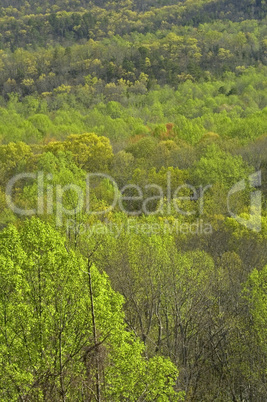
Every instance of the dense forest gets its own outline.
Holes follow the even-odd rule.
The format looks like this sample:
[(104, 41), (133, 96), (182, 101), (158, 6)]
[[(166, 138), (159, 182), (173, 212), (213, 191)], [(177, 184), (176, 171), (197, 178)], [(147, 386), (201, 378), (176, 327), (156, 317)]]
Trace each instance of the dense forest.
[(13, 401), (190, 402), (265, 402), (267, 397), (267, 54), (267, 0), (113, 0), (2, 0), (0, 10), (0, 343), (0, 401)]

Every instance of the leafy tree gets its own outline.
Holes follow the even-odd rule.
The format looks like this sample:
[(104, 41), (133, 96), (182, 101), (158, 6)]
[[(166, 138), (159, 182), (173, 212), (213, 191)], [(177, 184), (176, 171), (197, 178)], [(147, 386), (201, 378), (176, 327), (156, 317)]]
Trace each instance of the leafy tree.
[(248, 167), (244, 162), (241, 157), (231, 155), (221, 150), (215, 144), (211, 144), (213, 145), (208, 146), (205, 153), (198, 162), (196, 162), (192, 171), (191, 176), (195, 183), (206, 185), (213, 184), (217, 182), (224, 186), (229, 187), (236, 183), (240, 180), (246, 177), (251, 172), (251, 168)]
[(87, 133), (80, 135), (72, 135), (68, 136), (66, 140), (62, 142), (52, 142), (46, 146), (46, 150), (52, 152), (57, 152), (60, 150), (68, 151), (72, 152), (74, 160), (78, 166), (90, 172), (95, 171), (102, 171), (106, 170), (111, 159), (113, 155), (112, 148), (109, 141), (106, 137), (100, 137), (93, 133)]
[(162, 358), (155, 358), (147, 361), (143, 356), (143, 346), (125, 326), (121, 309), (123, 301), (122, 297), (111, 289), (107, 275), (101, 274), (91, 263), (67, 248), (64, 239), (51, 227), (34, 218), (24, 224), (19, 231), (12, 225), (2, 232), (0, 240), (2, 275), (1, 288), (1, 314), (0, 318), (2, 351), (1, 358), (1, 378), (0, 389), (2, 401), (30, 398), (36, 400), (51, 399), (65, 400), (67, 398), (93, 400), (95, 391), (98, 399), (119, 401), (143, 398), (149, 401), (159, 398), (163, 400), (179, 400), (182, 395), (174, 390), (177, 370), (169, 361)]
[(10, 178), (16, 174), (23, 172), (26, 166), (28, 159), (32, 156), (32, 152), (30, 146), (25, 143), (21, 142), (16, 143), (10, 142), (9, 144), (0, 146), (0, 152), (1, 166), (0, 170), (1, 184), (5, 184)]

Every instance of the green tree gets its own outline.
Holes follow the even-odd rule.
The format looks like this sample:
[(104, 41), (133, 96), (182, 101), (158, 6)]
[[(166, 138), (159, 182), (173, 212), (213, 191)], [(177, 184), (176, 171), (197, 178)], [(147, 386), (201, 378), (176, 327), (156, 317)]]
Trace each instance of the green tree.
[(168, 360), (157, 358), (147, 361), (143, 356), (144, 346), (126, 328), (122, 311), (123, 297), (112, 290), (106, 274), (101, 274), (92, 263), (66, 247), (65, 240), (50, 226), (36, 219), (26, 221), (19, 231), (11, 225), (0, 234), (0, 245), (2, 273), (0, 303), (0, 335), (2, 347), (0, 362), (1, 377), (0, 384), (1, 400), (6, 401), (21, 399), (40, 400), (83, 400), (95, 400), (133, 401), (143, 398), (148, 401), (153, 401), (156, 397), (163, 401), (179, 400), (183, 393), (177, 393), (174, 388), (178, 371)]

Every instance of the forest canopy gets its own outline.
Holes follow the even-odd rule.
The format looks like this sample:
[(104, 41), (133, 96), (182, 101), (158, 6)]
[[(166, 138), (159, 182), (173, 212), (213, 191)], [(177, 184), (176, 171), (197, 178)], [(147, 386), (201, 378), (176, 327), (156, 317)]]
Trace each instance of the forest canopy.
[(266, 400), (267, 390), (266, 308), (267, 296), (267, 202), (267, 33), (265, 0), (143, 0), (92, 1), (82, 0), (2, 0), (0, 10), (0, 364), (0, 401), (57, 401), (140, 402), (157, 401), (258, 402)]

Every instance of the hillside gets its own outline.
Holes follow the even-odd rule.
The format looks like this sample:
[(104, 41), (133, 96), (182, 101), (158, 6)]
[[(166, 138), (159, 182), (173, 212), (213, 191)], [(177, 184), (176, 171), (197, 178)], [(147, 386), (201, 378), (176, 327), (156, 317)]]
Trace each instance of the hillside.
[(265, 0), (159, 0), (153, 1), (1, 0), (0, 16), (0, 401), (174, 402), (265, 402), (267, 393), (267, 289), (267, 7)]

